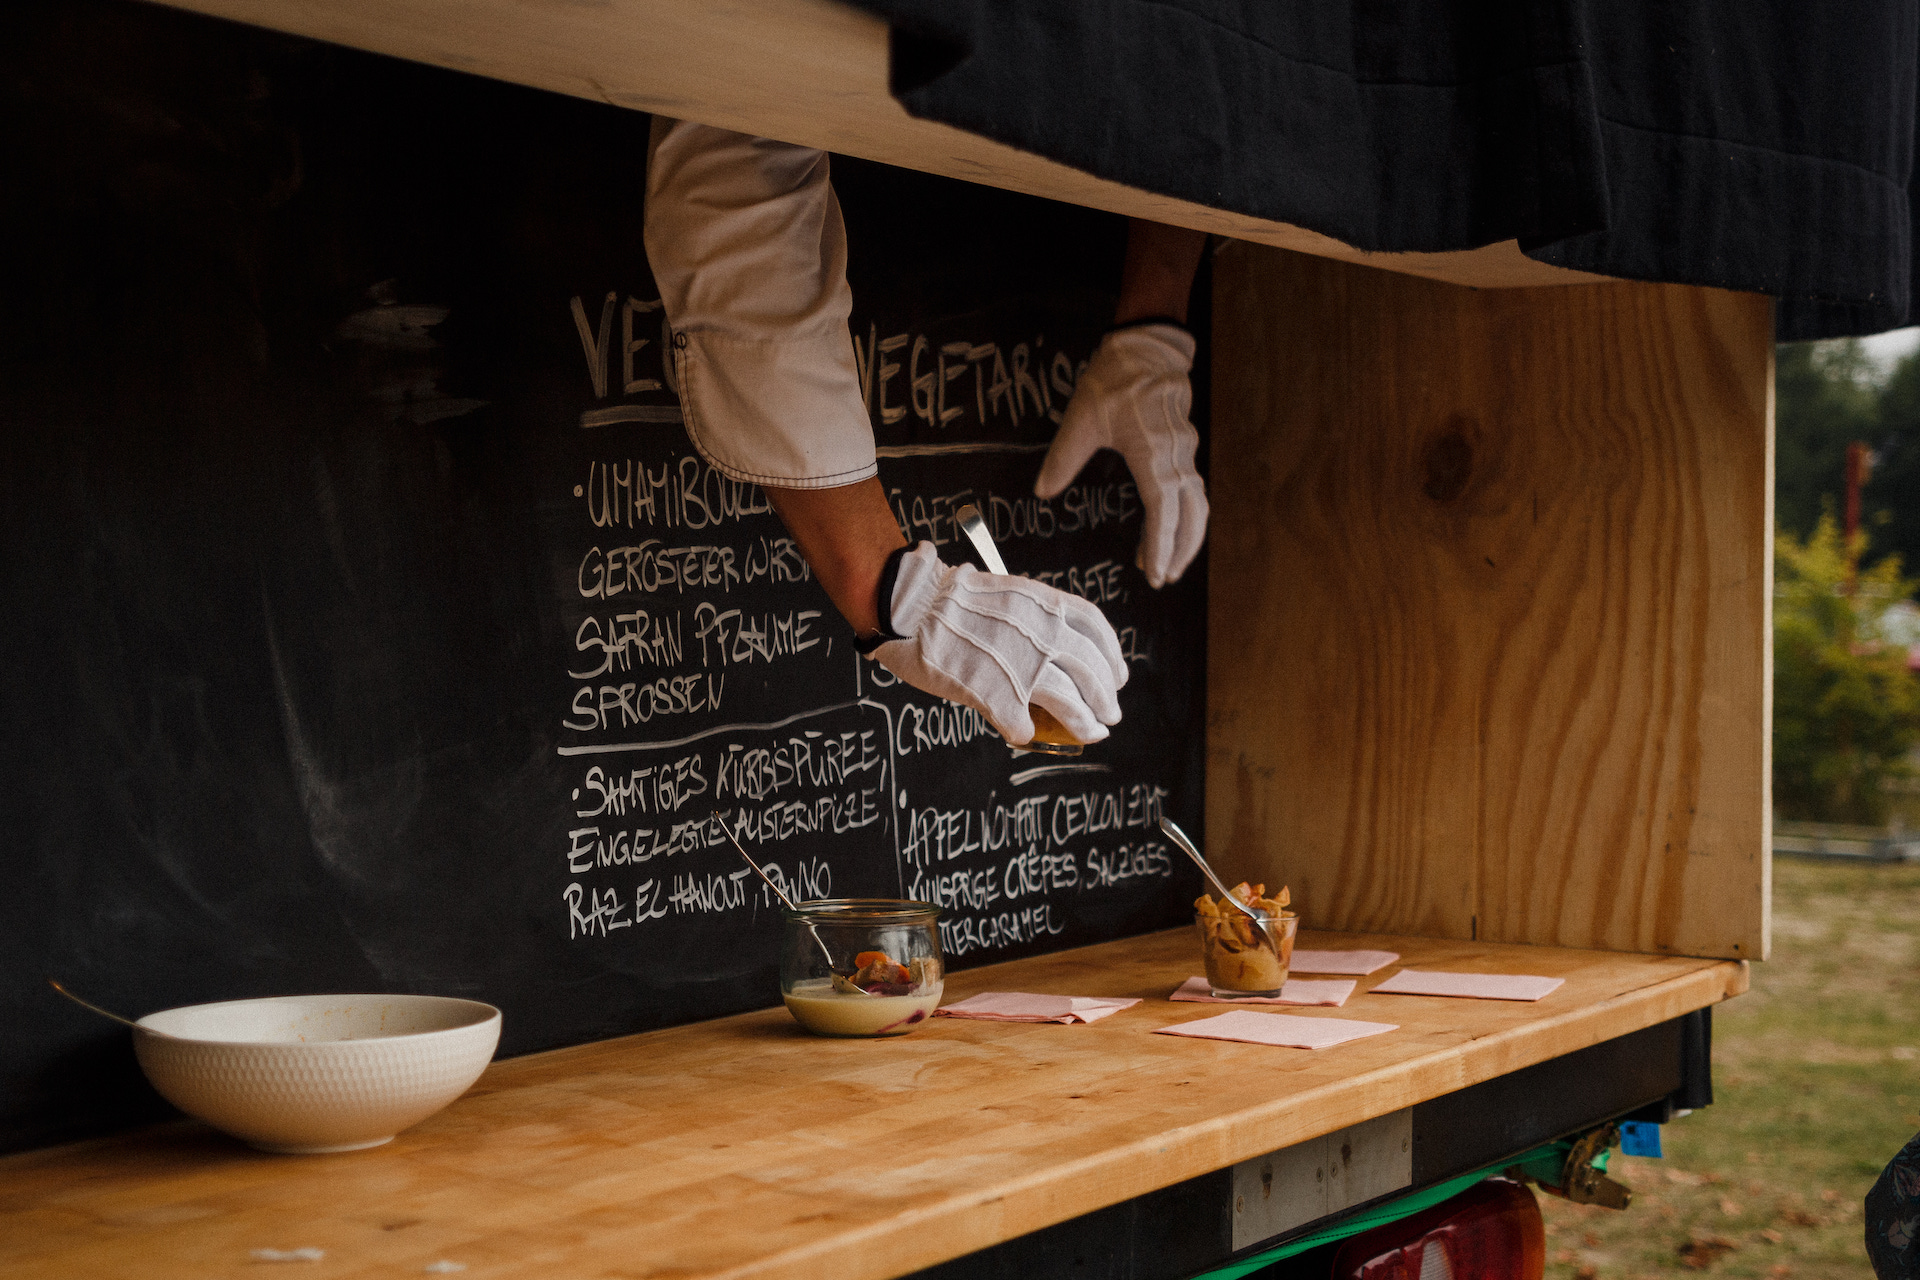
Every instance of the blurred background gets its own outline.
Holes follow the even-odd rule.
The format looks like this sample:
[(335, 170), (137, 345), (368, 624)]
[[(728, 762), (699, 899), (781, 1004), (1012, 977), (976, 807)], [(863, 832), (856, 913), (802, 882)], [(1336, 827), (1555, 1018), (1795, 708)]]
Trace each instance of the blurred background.
[(1904, 857), (1903, 833), (1920, 825), (1920, 616), (1911, 569), (1920, 565), (1920, 328), (1865, 339), (1780, 345), (1777, 352), (1774, 801), (1782, 849)]

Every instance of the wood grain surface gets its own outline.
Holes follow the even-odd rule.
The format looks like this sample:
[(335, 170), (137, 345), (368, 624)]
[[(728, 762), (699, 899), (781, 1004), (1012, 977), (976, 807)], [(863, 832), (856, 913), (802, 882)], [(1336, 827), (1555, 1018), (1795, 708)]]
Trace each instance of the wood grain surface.
[(1144, 997), (1146, 1003), (1087, 1027), (938, 1020), (898, 1040), (838, 1041), (809, 1038), (780, 1008), (498, 1063), (466, 1097), (383, 1148), (333, 1157), (278, 1157), (257, 1153), (190, 1122), (0, 1160), (0, 1273), (9, 1277), (161, 1280), (261, 1274), (252, 1250), (322, 1248), (326, 1257), (296, 1269), (314, 1280), (417, 1274), (440, 1260), (464, 1264), (466, 1277), (802, 1277), (868, 1280), (898, 1275), (1704, 1007), (1746, 987), (1743, 963), (1369, 936), (1302, 934), (1302, 946), (1397, 949), (1413, 967), (1564, 976), (1566, 985), (1537, 1004), (1363, 994), (1399, 966), (1369, 976), (1346, 1008), (1288, 1012), (1398, 1023), (1398, 1031), (1315, 1052), (1152, 1035), (1156, 1028), (1220, 1012), (1164, 998), (1200, 966), (1192, 932), (1179, 930), (970, 971), (949, 980), (949, 1002), (986, 989)]
[[(1602, 278), (1532, 261), (1512, 241), (1450, 253), (1368, 253), (1303, 228), (1217, 210), (1124, 186), (948, 126), (910, 117), (887, 90), (887, 27), (881, 18), (833, 0), (603, 0), (589, 5), (526, 0), (167, 0), (174, 6), (340, 44), (648, 112), (656, 112), (1002, 188), (1409, 273), (1484, 287), (1579, 283)], [(609, 157), (609, 164), (641, 163), (642, 157)]]
[(1651, 284), (1481, 292), (1254, 246), (1235, 246), (1216, 258), (1207, 827), (1213, 854), (1234, 875), (1289, 883), (1307, 919), (1332, 927), (1628, 950), (1762, 959), (1768, 932), (1772, 399), (1770, 301), (1758, 296)]

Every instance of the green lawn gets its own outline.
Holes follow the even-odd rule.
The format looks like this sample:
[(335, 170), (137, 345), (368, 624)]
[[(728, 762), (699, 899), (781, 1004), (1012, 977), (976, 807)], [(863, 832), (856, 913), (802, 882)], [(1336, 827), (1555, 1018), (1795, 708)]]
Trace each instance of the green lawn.
[(1887, 1160), (1920, 1128), (1920, 865), (1863, 866), (1781, 860), (1775, 862), (1773, 959), (1753, 967), (1752, 991), (1714, 1010), (1715, 1105), (1665, 1127), (1665, 1160), (1614, 1157), (1613, 1170), (1635, 1190), (1634, 1206), (1619, 1213), (1542, 1197), (1547, 1222), (1548, 1276), (1554, 1280), (1589, 1280), (1703, 1270), (1734, 1277), (1871, 1278), (1861, 1239), (1863, 1196)]

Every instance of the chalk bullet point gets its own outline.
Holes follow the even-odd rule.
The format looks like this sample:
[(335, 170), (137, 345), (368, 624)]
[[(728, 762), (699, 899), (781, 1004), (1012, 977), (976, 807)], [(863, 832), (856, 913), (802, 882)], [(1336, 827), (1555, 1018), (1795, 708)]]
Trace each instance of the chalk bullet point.
[(575, 485), (573, 489), (573, 494), (576, 498), (584, 496), (584, 487), (580, 485)]
[(580, 794), (578, 789), (574, 789), (570, 797), (574, 800), (578, 800)]

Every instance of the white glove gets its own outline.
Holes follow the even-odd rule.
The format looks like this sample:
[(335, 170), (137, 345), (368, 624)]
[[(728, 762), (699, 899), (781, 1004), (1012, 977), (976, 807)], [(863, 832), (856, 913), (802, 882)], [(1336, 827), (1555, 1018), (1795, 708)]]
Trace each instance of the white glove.
[(1046, 708), (1081, 742), (1099, 742), (1122, 717), (1116, 695), (1129, 673), (1115, 632), (1096, 605), (1025, 577), (985, 574), (969, 566), (951, 566), (939, 561), (933, 543), (921, 542), (902, 555), (883, 628), (902, 638), (879, 645), (873, 656), (889, 671), (919, 689), (978, 710), (1010, 744), (1025, 744), (1035, 736), (1028, 703)]
[(1193, 336), (1172, 324), (1150, 324), (1113, 331), (1103, 338), (1078, 382), (1035, 485), (1036, 496), (1050, 498), (1063, 491), (1099, 448), (1118, 450), (1131, 471), (1144, 507), (1144, 522), (1136, 562), (1155, 589), (1180, 578), (1204, 542), (1209, 509), (1204, 484), (1194, 465), (1199, 435), (1190, 422), (1191, 388), (1188, 376), (1196, 349)]

